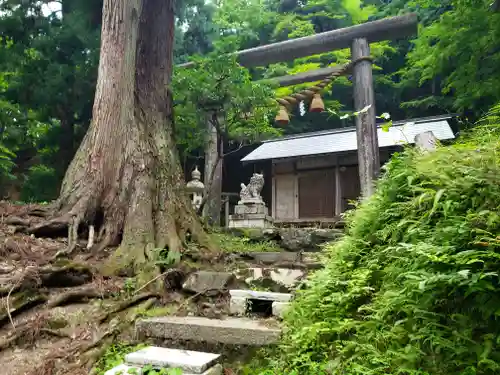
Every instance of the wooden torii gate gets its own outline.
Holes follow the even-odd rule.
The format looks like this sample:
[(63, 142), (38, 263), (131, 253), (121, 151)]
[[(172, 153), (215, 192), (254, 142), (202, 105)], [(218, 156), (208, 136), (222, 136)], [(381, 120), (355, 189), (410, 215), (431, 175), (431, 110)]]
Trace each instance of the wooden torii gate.
[[(328, 52), (339, 49), (350, 48), (352, 61), (370, 56), (370, 43), (382, 41), (399, 39), (416, 34), (418, 25), (417, 15), (413, 13), (405, 15), (393, 17), (335, 30), (240, 51), (236, 53), (239, 63), (244, 67), (262, 66)], [(361, 192), (364, 197), (370, 196), (373, 192), (374, 187), (373, 183), (380, 171), (380, 162), (375, 110), (373, 80), (371, 62), (366, 59), (357, 63), (353, 68), (354, 110), (358, 111), (370, 105), (368, 110), (355, 117), (357, 137), (359, 172)], [(273, 78), (281, 86), (288, 86), (296, 84), (321, 80), (340, 68), (325, 68), (290, 76)], [(206, 158), (205, 170), (211, 170), (209, 162), (213, 159), (213, 150), (217, 148), (217, 143), (210, 142), (205, 152)], [(216, 184), (214, 180), (213, 198), (221, 196), (221, 181)], [(194, 63), (187, 63), (177, 66), (182, 67), (189, 67)], [(221, 170), (215, 176), (222, 176)]]

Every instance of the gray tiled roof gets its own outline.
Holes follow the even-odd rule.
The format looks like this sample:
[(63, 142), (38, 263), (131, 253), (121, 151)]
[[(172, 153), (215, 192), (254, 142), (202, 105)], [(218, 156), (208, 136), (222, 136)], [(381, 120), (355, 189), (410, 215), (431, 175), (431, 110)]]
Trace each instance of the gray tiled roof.
[[(242, 159), (244, 162), (273, 159), (336, 153), (357, 150), (357, 143), (356, 130), (353, 128), (346, 128), (329, 131), (310, 133), (281, 138), (274, 140), (266, 141), (259, 147)], [(401, 122), (395, 122), (388, 132), (378, 129), (378, 137), (379, 147), (387, 147), (407, 143), (414, 143), (414, 139), (417, 134), (427, 131), (432, 131), (439, 140), (453, 139), (454, 135), (452, 130), (449, 125), (447, 120), (451, 116), (441, 116), (441, 117), (418, 119)]]

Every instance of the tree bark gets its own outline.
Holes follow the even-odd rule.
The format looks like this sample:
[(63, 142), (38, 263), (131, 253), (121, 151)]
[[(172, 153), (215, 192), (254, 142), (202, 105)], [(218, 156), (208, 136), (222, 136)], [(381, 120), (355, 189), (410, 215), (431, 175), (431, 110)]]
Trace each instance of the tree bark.
[(72, 115), (67, 113), (62, 109), (58, 110), (61, 127), (61, 131), (59, 135), (58, 144), (59, 148), (58, 153), (58, 174), (60, 177), (65, 170), (66, 170), (74, 155), (75, 146), (74, 137), (75, 139), (74, 130), (74, 121), (75, 120), (71, 119)]
[(222, 138), (216, 128), (209, 120), (207, 126), (207, 139), (205, 151), (205, 165), (204, 182), (207, 191), (205, 195), (206, 197), (204, 203), (204, 215), (208, 220), (211, 225), (220, 225), (220, 216), (222, 201), (221, 202), (222, 188), (223, 159), (222, 156)]
[(96, 252), (110, 245), (120, 245), (116, 253), (119, 266), (132, 267), (138, 270), (152, 258), (152, 250), (166, 248), (170, 251), (180, 252), (188, 236), (204, 245), (209, 243), (184, 190), (185, 184), (174, 139), (172, 97), (168, 87), (171, 77), (174, 28), (174, 0), (104, 0), (103, 9), (101, 51), (92, 123), (66, 173), (55, 208), (56, 216), (48, 222), (31, 229), (33, 233), (46, 232), (48, 228), (68, 227), (68, 253), (74, 249), (80, 224), (96, 226)]

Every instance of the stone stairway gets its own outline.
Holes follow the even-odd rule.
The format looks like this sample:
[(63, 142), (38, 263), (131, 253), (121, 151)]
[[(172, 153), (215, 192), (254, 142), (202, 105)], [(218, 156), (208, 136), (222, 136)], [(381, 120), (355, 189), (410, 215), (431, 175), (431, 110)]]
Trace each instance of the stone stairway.
[[(248, 268), (230, 273), (226, 272), (222, 273), (203, 271), (197, 271), (188, 276), (184, 283), (184, 289), (192, 292), (224, 288), (236, 279), (238, 286), (244, 285), (239, 289), (229, 289), (227, 304), (229, 315), (218, 319), (201, 316), (166, 316), (136, 320), (136, 338), (142, 341), (153, 341), (157, 347), (150, 347), (128, 355), (125, 359), (125, 363), (109, 371), (106, 375), (128, 374), (129, 369), (137, 369), (139, 375), (146, 364), (158, 368), (180, 368), (183, 375), (221, 375), (223, 371), (221, 361), (224, 356), (219, 355), (230, 346), (240, 351), (244, 348), (256, 348), (276, 344), (281, 336), (280, 319), (293, 297), (293, 291), (311, 268), (317, 268), (318, 261), (317, 254), (306, 253), (278, 252), (276, 253), (254, 253), (237, 255), (245, 259)], [(250, 289), (251, 286), (266, 284), (262, 280), (269, 280), (278, 285), (283, 292)], [(202, 351), (187, 350), (193, 349)]]

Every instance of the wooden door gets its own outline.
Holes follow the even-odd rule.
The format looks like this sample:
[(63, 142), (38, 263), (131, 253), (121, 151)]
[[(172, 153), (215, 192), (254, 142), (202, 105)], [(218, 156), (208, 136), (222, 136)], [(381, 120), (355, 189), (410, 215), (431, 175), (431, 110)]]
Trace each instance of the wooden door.
[(295, 210), (296, 194), (296, 176), (292, 174), (287, 175), (279, 175), (275, 176), (275, 219), (281, 220), (294, 219), (296, 218)]
[(360, 191), (359, 170), (357, 166), (350, 166), (346, 167), (342, 167), (340, 170), (340, 175), (342, 198), (341, 196), (342, 204), (342, 212), (345, 212), (347, 209), (352, 208), (348, 201), (350, 201), (358, 199), (360, 195)]
[(298, 183), (299, 191), (299, 218), (307, 219), (310, 218), (333, 218), (335, 214), (335, 187), (334, 170), (332, 169), (303, 173), (299, 177)]

